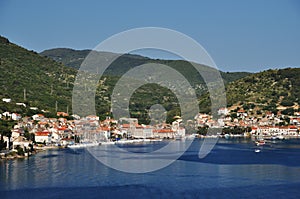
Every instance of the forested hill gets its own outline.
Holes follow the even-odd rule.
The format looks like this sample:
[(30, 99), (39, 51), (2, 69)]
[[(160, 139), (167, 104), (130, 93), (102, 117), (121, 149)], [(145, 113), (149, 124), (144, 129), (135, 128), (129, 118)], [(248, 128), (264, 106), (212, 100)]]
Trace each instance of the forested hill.
[[(138, 55), (126, 54), (120, 56), (117, 60), (113, 62), (106, 72), (107, 75), (120, 76), (122, 75), (133, 67), (147, 63), (158, 63), (167, 65), (181, 72), (184, 76), (189, 77), (189, 79), (193, 85), (200, 83), (204, 83), (200, 75), (197, 75), (194, 69), (189, 62), (181, 60), (166, 60), (152, 59)], [(46, 50), (40, 53), (42, 55), (51, 58), (56, 61), (60, 62), (67, 66), (77, 69), (79, 69), (82, 62), (91, 51), (92, 50), (77, 50), (65, 48), (56, 48), (52, 49)], [(220, 71), (222, 77), (225, 83), (228, 83), (249, 75), (251, 73), (245, 72), (224, 72)], [(113, 53), (105, 52), (97, 52), (97, 53), (108, 56)], [(200, 66), (203, 68), (206, 66)]]
[[(280, 110), (286, 109), (291, 111), (299, 109), (300, 99), (300, 68), (284, 68), (286, 69), (273, 70), (269, 70), (253, 74), (250, 75), (230, 83), (226, 85), (226, 89), (227, 103), (228, 107), (238, 107), (236, 106), (243, 107), (244, 109), (255, 108), (259, 112), (266, 111), (270, 111), (276, 114)], [(210, 102), (208, 93), (200, 99), (200, 107), (204, 110), (209, 111), (204, 107), (209, 107)]]
[[(0, 98), (10, 98), (13, 100), (11, 104), (6, 103), (1, 100), (0, 105), (1, 112), (6, 111), (6, 109), (13, 109), (9, 111), (21, 112), (25, 111), (23, 106), (15, 106), (15, 103), (22, 102), (28, 106), (37, 107), (53, 111), (55, 110), (56, 102), (57, 100), (58, 109), (66, 111), (67, 106), (71, 107), (71, 95), (72, 83), (77, 71), (69, 67), (67, 67), (49, 58), (46, 58), (33, 51), (27, 50), (10, 42), (5, 37), (0, 37), (0, 71), (1, 69), (0, 78)], [(24, 97), (24, 90), (25, 92), (25, 100)]]
[(250, 75), (246, 77), (231, 83), (227, 84), (227, 93), (228, 103), (233, 104), (239, 102), (254, 102), (268, 106), (277, 104), (277, 106), (292, 106), (300, 103), (300, 68), (285, 68), (287, 69), (273, 70), (269, 70), (254, 74)]
[[(69, 111), (71, 114), (71, 99), (73, 84), (78, 68), (90, 50), (54, 49), (45, 51), (40, 54), (25, 49), (10, 42), (5, 37), (0, 37), (0, 80), (1, 84), (0, 93), (0, 98), (11, 98), (13, 103), (0, 102), (0, 111), (3, 112), (7, 110), (15, 112), (25, 113), (29, 112), (28, 107), (37, 107), (54, 113), (57, 105), (58, 111)], [(226, 84), (228, 106), (238, 104), (253, 104), (275, 110), (280, 106), (290, 106), (297, 105), (300, 101), (300, 68), (289, 68), (278, 70), (269, 70), (254, 74), (239, 72), (230, 73), (228, 72), (220, 72)], [(104, 116), (109, 113), (110, 107), (110, 100), (109, 96), (120, 76), (135, 66), (151, 62), (165, 64), (177, 70), (187, 77), (193, 86), (202, 89), (198, 92), (200, 110), (209, 111), (209, 99), (208, 95), (199, 95), (206, 90), (202, 79), (195, 71), (189, 62), (178, 60), (156, 60), (137, 55), (131, 55), (127, 54), (122, 56), (109, 67), (103, 80), (99, 85), (95, 97), (97, 114)], [(145, 117), (148, 109), (155, 102), (163, 105), (169, 113), (168, 118), (180, 113), (178, 107), (176, 96), (167, 89), (160, 88), (153, 85), (145, 85), (137, 90), (130, 99), (130, 106), (132, 117), (144, 118), (140, 121), (146, 121)], [(27, 106), (26, 108), (22, 106), (15, 106), (16, 102), (24, 102)], [(201, 66), (206, 70), (211, 70), (209, 67)]]

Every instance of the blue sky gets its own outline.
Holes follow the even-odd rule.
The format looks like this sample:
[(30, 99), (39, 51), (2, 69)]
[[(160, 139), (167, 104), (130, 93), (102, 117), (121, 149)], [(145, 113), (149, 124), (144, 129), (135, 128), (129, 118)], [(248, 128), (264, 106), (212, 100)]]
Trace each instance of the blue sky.
[(77, 49), (91, 49), (104, 40), (114, 34), (133, 28), (151, 26), (169, 28), (179, 31), (191, 37), (201, 44), (213, 58), (219, 68), (224, 71), (248, 71), (255, 72), (271, 68), (280, 68), (288, 66), (300, 66), (300, 1), (294, 0), (251, 0), (245, 1), (233, 0), (219, 1), (215, 0), (199, 1), (165, 1), (153, 0), (149, 1), (139, 0), (117, 1), (113, 0), (107, 1), (85, 0), (87, 1), (57, 0), (42, 1), (38, 0), (0, 0), (0, 34), (8, 38), (13, 42), (31, 50), (40, 51), (56, 47), (67, 47)]

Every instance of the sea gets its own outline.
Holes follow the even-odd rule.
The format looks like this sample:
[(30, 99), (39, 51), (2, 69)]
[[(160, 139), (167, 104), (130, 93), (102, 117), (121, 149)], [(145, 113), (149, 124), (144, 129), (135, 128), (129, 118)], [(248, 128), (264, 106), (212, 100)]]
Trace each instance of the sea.
[[(204, 141), (200, 139), (195, 139), (186, 152), (171, 164), (158, 170), (144, 173), (129, 173), (116, 170), (105, 165), (99, 161), (86, 149), (56, 149), (44, 151), (25, 159), (0, 160), (0, 199), (22, 198), (39, 199), (67, 198), (71, 199), (78, 198), (88, 199), (93, 198), (252, 198), (300, 198), (300, 140), (296, 139), (271, 141), (265, 145), (258, 148), (250, 139), (237, 138), (235, 139), (219, 139), (209, 154), (203, 158), (198, 158), (199, 149)], [(126, 150), (144, 153), (164, 146), (168, 143), (163, 141), (144, 144), (126, 144), (118, 146)], [(259, 148), (259, 152), (254, 151)]]

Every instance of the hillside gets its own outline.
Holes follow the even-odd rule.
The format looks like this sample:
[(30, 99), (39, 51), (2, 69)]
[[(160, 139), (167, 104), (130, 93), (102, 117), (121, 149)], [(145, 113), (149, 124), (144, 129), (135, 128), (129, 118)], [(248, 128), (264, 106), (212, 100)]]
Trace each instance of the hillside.
[[(45, 51), (40, 55), (34, 52), (25, 49), (9, 42), (6, 38), (0, 37), (0, 67), (1, 71), (0, 78), (1, 85), (0, 94), (0, 98), (11, 98), (14, 102), (9, 104), (1, 101), (0, 106), (1, 112), (8, 110), (16, 112), (29, 112), (28, 107), (33, 106), (50, 111), (54, 114), (56, 101), (58, 105), (58, 111), (66, 111), (67, 107), (71, 114), (71, 95), (74, 79), (79, 65), (90, 50), (79, 51), (68, 49), (57, 49)], [(221, 72), (224, 82), (228, 82), (226, 86), (228, 106), (242, 106), (245, 108), (254, 106), (275, 111), (282, 106), (287, 107), (295, 106), (300, 103), (300, 68), (288, 68), (280, 70), (269, 70), (255, 74), (243, 73), (229, 73)], [(116, 83), (122, 74), (135, 66), (145, 63), (155, 62), (168, 65), (181, 72), (191, 83), (196, 90), (199, 100), (200, 110), (204, 112), (209, 112), (209, 98), (207, 94), (203, 94), (205, 91), (205, 86), (202, 79), (188, 62), (177, 60), (155, 60), (136, 55), (123, 55), (110, 66), (105, 73), (106, 74), (99, 83), (95, 98), (97, 114), (103, 117), (109, 115), (110, 105), (110, 95)], [(130, 99), (130, 108), (132, 117), (137, 117), (143, 122), (149, 122), (147, 111), (154, 102), (161, 104), (165, 107), (168, 112), (168, 122), (175, 115), (180, 114), (177, 98), (173, 93), (166, 89), (156, 85), (145, 85), (137, 89)], [(15, 105), (16, 102), (24, 102), (27, 106), (27, 108)], [(213, 70), (208, 67), (201, 66), (203, 70)], [(26, 98), (24, 101), (24, 88), (26, 92)], [(53, 56), (53, 51), (55, 55), (55, 59)], [(46, 53), (48, 57), (44, 57)], [(73, 66), (68, 67), (64, 65)]]
[[(148, 63), (157, 63), (169, 66), (180, 72), (190, 83), (196, 91), (197, 96), (200, 98), (202, 94), (206, 91), (206, 86), (202, 78), (192, 65), (189, 62), (181, 60), (166, 60), (152, 59), (138, 55), (124, 54), (112, 63), (106, 70), (104, 74), (106, 77), (103, 85), (99, 85), (99, 89), (96, 95), (96, 104), (99, 113), (106, 114), (109, 112), (109, 105), (110, 103), (109, 94), (111, 94), (115, 84), (124, 73), (136, 66)], [(176, 96), (167, 89), (152, 84), (143, 86), (136, 90), (130, 100), (131, 117), (138, 117), (141, 121), (147, 123), (150, 119), (147, 114), (147, 111), (151, 106), (155, 102), (163, 105), (168, 112), (168, 120), (169, 122), (174, 115), (178, 115), (180, 114), (178, 102)], [(41, 55), (51, 58), (73, 68), (78, 69), (84, 58), (92, 51), (86, 50), (77, 50), (62, 48), (52, 49), (42, 52)], [(251, 74), (244, 72), (236, 72), (232, 73), (228, 72), (220, 72), (225, 84), (236, 80)], [(114, 55), (112, 53), (106, 52), (94, 52), (93, 53), (99, 56), (109, 57)], [(209, 67), (197, 64), (201, 70), (205, 72), (215, 70)], [(203, 107), (205, 111), (209, 111), (206, 105)]]
[[(300, 68), (285, 68), (287, 69), (273, 70), (269, 70), (247, 76), (243, 78), (230, 83), (226, 85), (226, 94), (228, 107), (237, 107), (242, 108), (246, 110), (252, 109), (259, 112), (257, 115), (259, 115), (264, 111), (270, 111), (274, 113), (281, 111), (286, 109), (292, 111), (293, 108), (297, 110), (300, 103)], [(200, 100), (200, 107), (202, 107), (204, 111), (209, 111), (204, 107), (209, 107), (210, 102), (208, 94), (205, 94)], [(256, 112), (253, 113), (255, 116)]]
[(228, 84), (227, 87), (227, 96), (229, 104), (234, 104), (240, 102), (249, 103), (253, 103), (264, 106), (292, 106), (300, 103), (300, 68), (285, 68), (287, 69), (273, 70), (269, 70), (254, 74)]
[[(177, 70), (185, 76), (190, 81), (192, 85), (200, 84), (204, 83), (201, 76), (197, 75), (197, 73), (190, 63), (186, 61), (178, 60), (166, 60), (152, 59), (138, 55), (125, 54), (121, 56), (115, 61), (111, 65), (106, 71), (105, 75), (121, 76), (133, 67), (147, 63), (158, 63), (167, 65)], [(54, 60), (62, 63), (67, 66), (77, 69), (79, 69), (82, 62), (85, 58), (92, 50), (76, 50), (64, 48), (56, 48), (52, 49), (46, 50), (40, 53), (40, 55), (50, 58)], [(224, 72), (220, 71), (221, 75), (223, 78), (225, 83), (231, 82), (251, 74), (246, 72)], [(110, 56), (108, 52), (95, 52), (100, 55)], [(205, 68), (205, 65), (200, 67)]]
[[(58, 104), (58, 110), (65, 111), (67, 106), (71, 107), (71, 95), (72, 83), (76, 74), (76, 70), (65, 66), (56, 62), (51, 59), (43, 57), (35, 52), (27, 50), (14, 44), (9, 42), (9, 40), (3, 37), (0, 37), (0, 71), (1, 69), (0, 78), (0, 99), (5, 98), (10, 98), (14, 101), (10, 104), (1, 101), (0, 108), (2, 112), (9, 108), (16, 112), (22, 112), (24, 108), (23, 106), (13, 106), (17, 102), (23, 102), (30, 106), (42, 108), (54, 112), (56, 103), (57, 100)], [(24, 101), (24, 88), (26, 97)]]

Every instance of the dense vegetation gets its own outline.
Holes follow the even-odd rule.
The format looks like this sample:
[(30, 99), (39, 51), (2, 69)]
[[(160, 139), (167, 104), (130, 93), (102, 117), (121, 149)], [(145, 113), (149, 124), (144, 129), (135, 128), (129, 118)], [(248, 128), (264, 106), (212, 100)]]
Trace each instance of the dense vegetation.
[[(124, 73), (137, 66), (149, 63), (156, 63), (169, 66), (180, 72), (189, 82), (196, 91), (198, 98), (206, 91), (206, 86), (203, 79), (196, 70), (189, 62), (180, 60), (156, 60), (136, 55), (124, 54), (112, 63), (107, 69), (104, 74), (103, 83), (99, 85), (99, 88), (96, 96), (97, 112), (101, 114), (108, 114), (110, 109), (109, 105), (110, 103), (108, 99), (109, 95), (111, 94), (115, 84)], [(163, 105), (168, 112), (168, 121), (171, 121), (172, 116), (180, 114), (179, 107), (176, 96), (169, 90), (152, 84), (143, 86), (136, 90), (131, 99), (130, 108), (132, 117), (138, 117), (141, 122), (149, 122), (147, 111), (152, 105), (158, 103)], [(89, 50), (77, 50), (61, 48), (43, 51), (41, 55), (51, 58), (73, 68), (78, 69), (85, 58), (91, 51)], [(224, 83), (228, 83), (246, 76), (250, 73), (242, 72), (238, 72), (232, 73), (226, 72), (220, 72), (223, 79)], [(110, 57), (115, 56), (115, 54), (106, 52), (92, 52), (95, 53), (99, 56)], [(202, 71), (206, 72), (214, 69), (202, 65), (196, 64)], [(199, 108), (204, 111), (209, 111), (209, 107), (205, 105)]]
[[(0, 113), (8, 110), (23, 113), (30, 106), (51, 111), (55, 110), (56, 101), (58, 101), (58, 109), (61, 111), (66, 111), (66, 107), (71, 105), (71, 97), (72, 83), (76, 74), (76, 70), (65, 66), (56, 62), (51, 59), (42, 57), (38, 54), (32, 51), (30, 51), (11, 43), (5, 38), (1, 37), (0, 42), (0, 98), (11, 98), (13, 103), (4, 103), (1, 99)], [(27, 108), (14, 105), (18, 102), (22, 102), (26, 104)]]
[[(132, 68), (136, 66), (148, 63), (157, 63), (166, 65), (171, 67), (177, 70), (181, 73), (190, 81), (192, 85), (199, 84), (203, 84), (204, 82), (202, 78), (196, 71), (192, 65), (189, 62), (181, 60), (166, 60), (152, 59), (138, 55), (125, 54), (121, 56), (110, 65), (105, 74), (111, 76), (122, 76), (126, 72)], [(40, 53), (43, 56), (48, 57), (65, 65), (79, 70), (81, 64), (86, 57), (92, 50), (76, 50), (64, 48), (57, 48), (55, 49), (46, 50)], [(220, 71), (222, 77), (225, 83), (231, 82), (251, 74), (246, 72), (224, 72)], [(116, 54), (105, 52), (95, 52), (93, 53), (97, 53), (101, 56), (111, 57)], [(211, 70), (211, 68), (206, 67), (202, 65), (198, 65), (205, 70)]]
[[(9, 42), (6, 38), (0, 37), (0, 80), (1, 84), (0, 93), (0, 98), (12, 98), (12, 103), (0, 102), (0, 112), (4, 112), (8, 110), (14, 112), (31, 115), (41, 111), (41, 109), (50, 111), (49, 115), (54, 115), (57, 100), (58, 111), (67, 111), (67, 106), (70, 113), (72, 112), (71, 101), (72, 89), (77, 70), (84, 59), (91, 51), (89, 50), (55, 49), (44, 51), (40, 55), (32, 51), (27, 50)], [(238, 104), (244, 108), (248, 109), (260, 106), (272, 110), (276, 111), (277, 106), (281, 105), (286, 106), (291, 106), (300, 99), (300, 69), (292, 69), (288, 68), (283, 70), (270, 70), (255, 74), (243, 73), (227, 73), (221, 72), (224, 82), (229, 84), (226, 85), (228, 105)], [(103, 119), (106, 115), (110, 115), (110, 96), (116, 83), (124, 73), (136, 66), (147, 63), (158, 63), (167, 65), (177, 70), (186, 77), (196, 91), (199, 100), (200, 110), (203, 112), (209, 112), (209, 95), (205, 94), (206, 88), (204, 81), (189, 62), (177, 60), (156, 60), (136, 55), (131, 55), (127, 54), (120, 57), (110, 65), (99, 83), (95, 98), (97, 114)], [(180, 114), (178, 100), (174, 94), (168, 89), (152, 84), (148, 84), (137, 89), (130, 99), (130, 108), (132, 117), (138, 117), (141, 122), (149, 122), (149, 118), (147, 114), (150, 107), (155, 104), (162, 104), (168, 112), (168, 122), (175, 115)], [(29, 109), (30, 106), (41, 108), (37, 112)], [(16, 102), (24, 102), (27, 107), (16, 105)], [(113, 53), (96, 52), (110, 57)], [(199, 65), (202, 70), (212, 70), (211, 68)], [(24, 99), (24, 88), (26, 93), (26, 99)]]
[(271, 110), (279, 106), (292, 106), (300, 103), (300, 68), (285, 68), (287, 69), (275, 70), (269, 70), (259, 73), (251, 75), (236, 81), (227, 85), (227, 94), (228, 104), (231, 105), (237, 103), (254, 104), (267, 107), (267, 109)]

